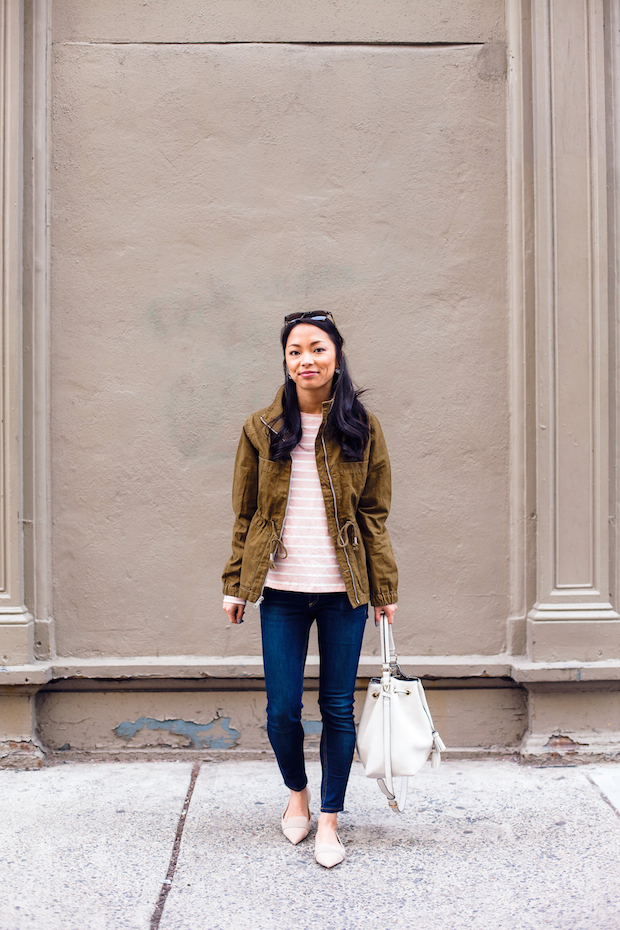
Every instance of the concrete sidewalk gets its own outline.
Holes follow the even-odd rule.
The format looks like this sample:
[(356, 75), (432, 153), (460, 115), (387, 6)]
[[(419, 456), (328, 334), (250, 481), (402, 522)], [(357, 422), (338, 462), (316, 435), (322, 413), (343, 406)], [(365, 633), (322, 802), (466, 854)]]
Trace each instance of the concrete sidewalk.
[[(429, 930), (479, 929), (619, 930), (620, 921), (620, 765), (534, 768), (507, 761), (445, 762), (437, 774), (426, 768), (412, 783), (409, 806), (403, 815), (392, 814), (374, 782), (366, 779), (360, 766), (354, 765), (340, 832), (349, 854), (344, 864), (328, 872), (313, 861), (313, 837), (293, 848), (281, 834), (278, 823), (287, 797), (274, 762), (202, 763), (199, 772), (188, 763), (115, 763), (67, 764), (29, 772), (0, 771), (0, 930), (229, 930), (311, 930), (386, 930), (419, 927)], [(309, 776), (315, 799), (319, 794), (320, 765), (309, 763)]]

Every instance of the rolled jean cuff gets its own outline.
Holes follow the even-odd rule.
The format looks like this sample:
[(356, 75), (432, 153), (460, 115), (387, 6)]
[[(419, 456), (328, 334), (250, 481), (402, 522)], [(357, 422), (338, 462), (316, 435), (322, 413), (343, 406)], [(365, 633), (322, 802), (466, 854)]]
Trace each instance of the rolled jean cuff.
[(293, 787), (287, 783), (285, 782), (286, 787), (290, 790), (297, 792), (300, 792), (304, 790), (308, 785), (308, 781), (306, 778), (305, 784), (300, 788)]

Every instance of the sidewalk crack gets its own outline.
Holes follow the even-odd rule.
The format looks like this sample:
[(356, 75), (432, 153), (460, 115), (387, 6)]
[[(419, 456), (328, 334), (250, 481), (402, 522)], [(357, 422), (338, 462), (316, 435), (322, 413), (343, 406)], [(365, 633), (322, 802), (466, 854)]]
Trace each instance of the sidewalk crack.
[(604, 802), (612, 809), (616, 816), (620, 818), (620, 811), (615, 805), (609, 798), (604, 791), (598, 784), (590, 775), (589, 773), (584, 773), (585, 777), (595, 789), (598, 793)]
[(158, 930), (166, 901), (173, 881), (180, 849), (183, 831), (197, 778), (201, 767), (200, 761), (193, 765), (190, 782), (178, 823), (174, 842), (167, 872), (160, 891), (156, 906), (150, 921), (150, 930)]

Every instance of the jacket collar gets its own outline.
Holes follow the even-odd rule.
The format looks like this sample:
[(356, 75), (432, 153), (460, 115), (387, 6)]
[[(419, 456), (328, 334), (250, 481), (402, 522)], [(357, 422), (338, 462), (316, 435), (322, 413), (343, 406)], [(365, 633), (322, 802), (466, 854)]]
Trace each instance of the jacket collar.
[[(272, 403), (266, 410), (264, 416), (260, 418), (268, 425), (282, 415), (283, 411), (283, 404), (284, 386), (282, 385), (278, 390)], [(334, 400), (333, 396), (326, 401), (322, 402), (322, 422), (324, 423), (333, 404)]]

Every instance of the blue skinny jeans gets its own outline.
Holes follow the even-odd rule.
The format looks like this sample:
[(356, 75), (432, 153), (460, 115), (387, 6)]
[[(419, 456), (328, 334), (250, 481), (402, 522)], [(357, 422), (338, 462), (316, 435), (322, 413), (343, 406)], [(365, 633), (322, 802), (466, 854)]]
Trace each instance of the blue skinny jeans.
[(316, 618), (320, 657), (319, 699), (322, 721), (320, 752), (322, 766), (321, 811), (332, 813), (342, 811), (355, 745), (356, 735), (353, 712), (355, 683), (367, 613), (367, 605), (352, 608), (346, 593), (312, 594), (265, 588), (260, 610), (264, 669), (267, 697), (267, 732), (286, 786), (293, 791), (302, 791), (307, 785), (303, 748), (304, 733), (301, 721), (304, 671), (310, 628)]

